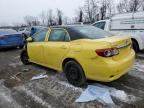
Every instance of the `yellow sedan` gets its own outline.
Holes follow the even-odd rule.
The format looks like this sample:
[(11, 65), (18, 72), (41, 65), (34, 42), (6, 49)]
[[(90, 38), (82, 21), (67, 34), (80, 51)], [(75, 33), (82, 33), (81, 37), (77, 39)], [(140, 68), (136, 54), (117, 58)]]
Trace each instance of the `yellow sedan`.
[(76, 86), (82, 86), (87, 83), (86, 82), (87, 79), (95, 80), (100, 81), (109, 82), (117, 79), (123, 75), (130, 70), (130, 69), (133, 65), (135, 56), (135, 53), (131, 46), (132, 42), (130, 38), (129, 37), (117, 36), (113, 36), (107, 32), (92, 26), (73, 25), (70, 26), (60, 26), (52, 27), (45, 29), (42, 30), (36, 33), (31, 37), (27, 39), (27, 43), (25, 49), (22, 51), (21, 56), (21, 61), (25, 64), (34, 63), (48, 67), (56, 70), (59, 72), (64, 72), (69, 82), (70, 83)]

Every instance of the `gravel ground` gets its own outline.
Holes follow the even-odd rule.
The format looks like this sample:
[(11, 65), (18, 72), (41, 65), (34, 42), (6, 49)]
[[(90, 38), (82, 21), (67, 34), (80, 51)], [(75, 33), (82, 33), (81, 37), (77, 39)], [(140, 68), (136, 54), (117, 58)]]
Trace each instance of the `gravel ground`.
[[(115, 104), (113, 105), (108, 105), (97, 100), (91, 102), (83, 103), (76, 103), (75, 101), (85, 89), (86, 88), (78, 88), (73, 86), (69, 84), (68, 83), (63, 73), (60, 74), (53, 70), (34, 64), (28, 65), (26, 66), (21, 63), (19, 59), (19, 55), (21, 50), (17, 49), (8, 49), (0, 52), (0, 108), (97, 108), (95, 107), (102, 108), (144, 108), (144, 83), (143, 85), (144, 79), (144, 59), (138, 59), (136, 60), (134, 68), (126, 75), (115, 81), (109, 83), (105, 83), (93, 81), (88, 81), (88, 84), (98, 85), (106, 88), (109, 89), (110, 93)], [(31, 78), (36, 75), (41, 74), (41, 73), (45, 73), (49, 76), (47, 78), (36, 80), (31, 81)]]

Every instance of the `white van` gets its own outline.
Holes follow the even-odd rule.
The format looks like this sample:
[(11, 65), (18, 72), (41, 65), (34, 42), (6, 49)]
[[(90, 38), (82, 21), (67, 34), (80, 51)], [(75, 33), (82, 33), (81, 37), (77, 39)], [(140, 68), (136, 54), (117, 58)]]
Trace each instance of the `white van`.
[(112, 18), (110, 19), (98, 21), (93, 24), (92, 25), (96, 27), (100, 28), (104, 30), (113, 33), (111, 34), (126, 36), (130, 36), (133, 42), (133, 47), (136, 52), (140, 50), (143, 50), (144, 48), (144, 12), (137, 12), (135, 13), (130, 13), (120, 14), (112, 16)]

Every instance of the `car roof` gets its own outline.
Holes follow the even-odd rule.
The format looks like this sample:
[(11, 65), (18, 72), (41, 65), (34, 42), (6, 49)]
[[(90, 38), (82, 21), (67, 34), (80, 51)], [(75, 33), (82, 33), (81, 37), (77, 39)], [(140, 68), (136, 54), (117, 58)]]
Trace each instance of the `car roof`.
[(88, 25), (60, 25), (58, 26), (49, 26), (52, 28), (70, 28), (79, 27), (90, 26)]
[(12, 34), (16, 34), (19, 33), (15, 30), (11, 29), (0, 29), (0, 36), (8, 35)]

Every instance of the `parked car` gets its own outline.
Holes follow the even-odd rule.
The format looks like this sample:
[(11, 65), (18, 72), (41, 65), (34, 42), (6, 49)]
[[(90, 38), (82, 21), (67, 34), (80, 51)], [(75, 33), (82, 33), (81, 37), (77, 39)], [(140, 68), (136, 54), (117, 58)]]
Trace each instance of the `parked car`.
[(127, 35), (125, 36), (130, 36), (132, 40), (133, 44), (133, 47), (136, 52), (140, 51), (138, 50), (143, 50), (144, 48), (144, 12), (137, 12), (135, 13), (130, 13), (120, 14), (112, 16), (112, 18), (105, 20), (98, 21), (93, 24), (92, 25), (96, 27), (100, 28), (106, 31), (108, 31), (114, 34), (123, 36)]
[(22, 48), (24, 44), (24, 38), (21, 34), (16, 31), (12, 29), (0, 29), (0, 49), (3, 48), (15, 47), (19, 47)]
[(41, 26), (32, 26), (30, 27), (21, 28), (17, 31), (22, 34), (25, 38), (26, 39), (34, 34), (39, 31), (47, 27)]
[(135, 53), (131, 46), (132, 42), (130, 38), (128, 37), (113, 36), (109, 33), (102, 30), (98, 28), (91, 26), (73, 25), (75, 26), (65, 26), (51, 27), (38, 32), (31, 37), (30, 36), (27, 40), (28, 42), (26, 47), (25, 48), (21, 53), (21, 60), (24, 64), (28, 64), (31, 62), (45, 66), (56, 70), (60, 72), (64, 72), (65, 73), (67, 78), (70, 83), (76, 86), (81, 86), (85, 84), (87, 79), (95, 80), (100, 81), (109, 82), (117, 79), (126, 73), (133, 66), (135, 55)]
[(30, 36), (31, 30), (30, 32), (30, 28), (26, 27), (25, 28), (21, 28), (17, 31), (22, 34), (25, 38), (26, 39)]

